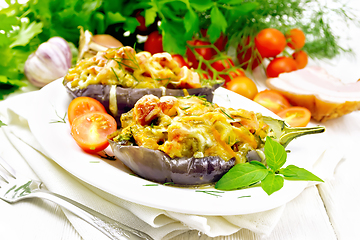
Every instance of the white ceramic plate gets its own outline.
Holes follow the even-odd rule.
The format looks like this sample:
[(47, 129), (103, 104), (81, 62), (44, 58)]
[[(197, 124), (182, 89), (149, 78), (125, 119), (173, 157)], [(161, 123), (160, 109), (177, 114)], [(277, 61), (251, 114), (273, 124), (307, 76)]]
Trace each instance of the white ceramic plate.
[[(38, 100), (32, 117), (29, 121), (30, 127), (34, 135), (50, 157), (71, 174), (96, 187), (116, 196), (129, 201), (147, 206), (172, 211), (190, 214), (209, 215), (235, 215), (259, 212), (275, 208), (288, 202), (301, 193), (308, 183), (301, 181), (285, 181), (284, 187), (279, 191), (269, 196), (259, 187), (255, 187), (241, 190), (223, 192), (212, 188), (201, 189), (172, 187), (154, 183), (128, 173), (131, 173), (119, 160), (113, 161), (83, 152), (77, 145), (70, 134), (70, 127), (68, 122), (64, 123), (60, 121), (65, 115), (71, 99), (62, 84), (61, 80), (57, 80), (41, 89)], [(291, 152), (288, 156), (287, 164), (291, 163), (301, 167), (310, 166), (320, 154), (310, 150), (316, 148), (317, 135), (306, 137), (305, 141), (295, 140), (296, 144), (291, 143), (289, 147)], [(250, 100), (220, 87), (215, 93), (214, 102), (226, 107), (241, 108), (261, 112), (265, 115), (274, 116), (271, 112)], [(112, 155), (110, 147), (106, 151)]]

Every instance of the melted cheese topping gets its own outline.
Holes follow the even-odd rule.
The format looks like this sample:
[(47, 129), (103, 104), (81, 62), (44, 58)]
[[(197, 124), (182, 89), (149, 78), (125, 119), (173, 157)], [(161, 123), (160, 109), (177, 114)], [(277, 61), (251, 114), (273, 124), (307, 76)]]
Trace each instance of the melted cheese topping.
[(223, 160), (228, 160), (235, 157), (238, 162), (245, 162), (246, 158), (245, 156), (248, 151), (263, 147), (264, 142), (269, 130), (267, 125), (263, 123), (261, 115), (241, 109), (237, 110), (224, 108), (209, 102), (202, 98), (193, 96), (175, 98), (175, 97), (166, 96), (159, 98), (152, 95), (146, 95), (138, 101), (133, 109), (127, 113), (123, 114), (121, 118), (122, 126), (114, 140), (115, 141), (129, 140), (133, 139), (135, 144), (141, 146), (165, 152), (172, 158), (179, 157), (189, 157), (220, 156)]
[(96, 56), (79, 61), (74, 68), (70, 69), (65, 77), (65, 81), (71, 82), (71, 88), (85, 88), (91, 84), (100, 84), (115, 85), (127, 88), (157, 88), (161, 87), (180, 88), (197, 88), (201, 87), (200, 79), (198, 73), (185, 67), (180, 68), (178, 64), (169, 53), (159, 53), (152, 55), (148, 52), (142, 52), (136, 53), (134, 49), (130, 47), (123, 47), (117, 49), (111, 48), (102, 52), (98, 52)]

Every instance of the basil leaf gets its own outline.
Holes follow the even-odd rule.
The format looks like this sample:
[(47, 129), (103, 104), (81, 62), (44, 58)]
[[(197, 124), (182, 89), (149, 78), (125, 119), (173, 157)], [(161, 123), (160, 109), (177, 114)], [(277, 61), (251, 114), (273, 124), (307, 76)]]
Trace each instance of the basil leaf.
[(283, 187), (284, 183), (284, 179), (282, 176), (274, 174), (275, 173), (270, 172), (269, 173), (261, 182), (261, 186), (264, 191), (269, 195), (279, 190)]
[(311, 181), (315, 181), (324, 182), (324, 181), (312, 173), (307, 170), (303, 168), (298, 167), (294, 165), (290, 165), (285, 168), (280, 169), (279, 172), (281, 174), (285, 177), (286, 180), (296, 180)]
[(254, 161), (250, 161), (250, 164), (257, 165), (265, 169), (267, 169), (267, 167), (262, 163), (258, 161), (252, 160)]
[(214, 188), (224, 190), (233, 190), (249, 186), (262, 180), (266, 177), (269, 171), (260, 166), (247, 163), (240, 163), (232, 167), (216, 184)]
[(283, 146), (269, 137), (267, 135), (264, 149), (264, 153), (266, 157), (266, 161), (269, 167), (275, 171), (279, 169), (283, 166), (286, 161), (287, 157), (287, 154)]

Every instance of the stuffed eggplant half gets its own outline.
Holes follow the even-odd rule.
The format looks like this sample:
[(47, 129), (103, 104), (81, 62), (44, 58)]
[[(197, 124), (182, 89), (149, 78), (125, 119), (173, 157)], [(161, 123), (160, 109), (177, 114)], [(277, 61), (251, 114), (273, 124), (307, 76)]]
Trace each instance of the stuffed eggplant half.
[(217, 181), (232, 167), (236, 164), (252, 160), (265, 161), (261, 154), (256, 154), (264, 147), (266, 136), (271, 136), (285, 146), (294, 138), (301, 135), (325, 131), (323, 127), (307, 128), (290, 128), (282, 121), (260, 115), (262, 114), (240, 109), (234, 109), (221, 107), (216, 104), (208, 102), (205, 98), (197, 96), (188, 96), (182, 97), (164, 96), (159, 98), (153, 95), (145, 95), (137, 101), (133, 109), (121, 116), (122, 127), (108, 137), (114, 155), (119, 159), (135, 173), (146, 179), (161, 183), (170, 182), (179, 185), (196, 185), (209, 184)]
[(213, 100), (213, 91), (223, 84), (220, 82), (200, 79), (199, 74), (185, 66), (180, 68), (178, 64), (168, 52), (160, 53), (152, 55), (148, 52), (141, 52), (137, 53), (132, 47), (122, 47), (120, 48), (111, 48), (99, 53), (93, 57), (84, 59), (79, 61), (74, 68), (70, 69), (64, 79), (63, 83), (72, 97), (86, 96), (94, 98), (100, 101), (111, 115), (113, 115), (119, 124), (121, 114), (127, 112), (133, 108), (135, 103), (144, 95), (151, 94), (160, 97), (164, 95), (177, 96), (183, 96), (188, 93), (192, 95), (205, 96), (209, 102)]

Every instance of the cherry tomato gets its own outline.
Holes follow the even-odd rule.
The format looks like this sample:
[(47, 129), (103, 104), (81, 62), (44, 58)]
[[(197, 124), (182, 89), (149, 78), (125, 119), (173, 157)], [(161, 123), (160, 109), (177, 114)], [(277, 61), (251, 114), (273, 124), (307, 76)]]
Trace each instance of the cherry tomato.
[[(223, 51), (225, 48), (227, 44), (228, 40), (227, 36), (225, 36), (222, 32), (220, 36), (217, 40), (216, 40), (214, 44), (218, 49), (219, 51)], [(201, 29), (200, 31), (203, 37), (208, 37), (207, 34), (208, 29)]]
[(306, 127), (309, 122), (311, 118), (311, 113), (307, 108), (301, 107), (291, 107), (286, 109), (276, 114), (280, 117), (287, 123), (292, 127)]
[(187, 62), (185, 60), (182, 55), (178, 54), (173, 54), (172, 57), (179, 65), (180, 68), (184, 66), (188, 67), (189, 69), (189, 66)]
[(115, 119), (110, 115), (106, 113), (96, 112), (89, 112), (75, 118), (71, 126), (71, 133), (77, 144), (86, 152), (91, 153), (95, 153), (104, 150), (109, 144), (107, 140), (107, 136), (117, 130), (117, 125)]
[(81, 115), (82, 115), (89, 112), (99, 112), (106, 113), (105, 107), (97, 100), (90, 97), (77, 97), (71, 101), (68, 107), (68, 118), (70, 125), (72, 124), (73, 120)]
[[(218, 60), (212, 63), (211, 66), (219, 73), (223, 72), (227, 74), (219, 74), (219, 77), (223, 78), (225, 80), (225, 84), (229, 82), (234, 78), (238, 76), (245, 76), (245, 75), (244, 71), (240, 68), (237, 68), (228, 72), (228, 68), (229, 69), (235, 66), (235, 65), (231, 58), (228, 58), (224, 59)], [(212, 78), (214, 74), (212, 71), (209, 71), (209, 74)]]
[(291, 106), (289, 102), (284, 96), (277, 92), (273, 90), (265, 90), (260, 92), (253, 98), (253, 102), (254, 101), (270, 110), (275, 113), (277, 113), (281, 111), (290, 107)]
[(163, 47), (162, 35), (157, 31), (154, 31), (148, 35), (148, 37), (144, 44), (144, 50), (151, 53), (151, 54), (160, 53), (164, 52)]
[(266, 69), (266, 73), (268, 78), (278, 77), (280, 73), (291, 72), (297, 70), (297, 65), (296, 61), (292, 58), (283, 56), (284, 57), (278, 57), (273, 59), (269, 64)]
[(225, 80), (225, 84), (226, 84), (236, 77), (241, 77), (246, 76), (245, 72), (240, 68), (236, 68), (235, 71), (230, 71), (228, 75), (219, 75)]
[(251, 64), (251, 68), (252, 70), (256, 68), (262, 61), (261, 57), (257, 54), (255, 54), (256, 48), (255, 44), (251, 42), (253, 42), (249, 36), (244, 40), (243, 39), (243, 43), (240, 43), (237, 48), (237, 58), (241, 67), (247, 69), (250, 63)]
[(136, 15), (136, 20), (141, 24), (135, 28), (137, 29), (137, 30), (141, 32), (146, 32), (148, 29), (145, 24), (145, 20), (144, 16), (143, 16), (139, 14)]
[(226, 84), (226, 89), (230, 90), (241, 95), (246, 97), (252, 100), (258, 92), (257, 86), (256, 85), (250, 78), (243, 76), (240, 76), (233, 78), (231, 81)]
[(308, 62), (308, 56), (306, 52), (302, 50), (295, 52), (292, 54), (292, 56), (294, 59), (297, 65), (298, 70), (299, 69), (301, 69), (305, 68)]
[[(189, 66), (196, 69), (198, 66), (198, 59), (197, 61), (195, 54), (190, 50), (191, 49), (187, 47), (186, 54), (188, 60)], [(195, 45), (195, 40), (191, 40), (187, 42), (188, 45), (193, 46)]]
[[(210, 60), (215, 54), (216, 56), (216, 51), (212, 48), (211, 47), (207, 48), (208, 47), (201, 47), (204, 46), (212, 44), (209, 42), (204, 41), (200, 40), (191, 40), (193, 41), (188, 41), (188, 43), (189, 45), (194, 47), (195, 51), (206, 60)], [(186, 52), (187, 58), (188, 56), (189, 65), (194, 68), (197, 68), (198, 66), (198, 60), (195, 55), (191, 50), (189, 47)]]
[(234, 63), (231, 58), (228, 58), (224, 59), (218, 60), (212, 63), (211, 66), (218, 71), (220, 71), (220, 72), (224, 70), (232, 67), (233, 65), (234, 67)]
[(288, 40), (287, 45), (291, 48), (297, 50), (301, 49), (305, 44), (305, 42), (306, 38), (304, 33), (302, 30), (295, 28), (296, 29), (292, 29), (285, 35), (287, 40)]
[(287, 43), (286, 44), (286, 39), (283, 33), (280, 31), (276, 29), (272, 28), (267, 28), (260, 31), (255, 38), (255, 44), (261, 56), (264, 58), (274, 57), (281, 53), (285, 48)]

